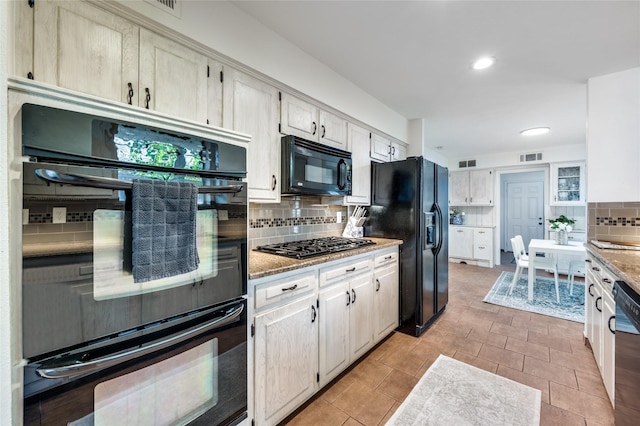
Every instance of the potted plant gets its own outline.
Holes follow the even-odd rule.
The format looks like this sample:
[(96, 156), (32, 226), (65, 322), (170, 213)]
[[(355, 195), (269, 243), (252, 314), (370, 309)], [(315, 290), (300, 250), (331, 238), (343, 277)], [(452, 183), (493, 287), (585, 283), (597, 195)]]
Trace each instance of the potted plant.
[(466, 214), (457, 208), (453, 208), (449, 210), (450, 218), (450, 224), (457, 225), (462, 225), (464, 221), (464, 215)]
[(562, 245), (568, 245), (568, 233), (572, 231), (573, 227), (571, 226), (575, 224), (575, 219), (569, 218), (564, 215), (560, 215), (557, 219), (549, 219), (548, 221), (550, 225), (549, 229), (556, 232), (556, 243)]

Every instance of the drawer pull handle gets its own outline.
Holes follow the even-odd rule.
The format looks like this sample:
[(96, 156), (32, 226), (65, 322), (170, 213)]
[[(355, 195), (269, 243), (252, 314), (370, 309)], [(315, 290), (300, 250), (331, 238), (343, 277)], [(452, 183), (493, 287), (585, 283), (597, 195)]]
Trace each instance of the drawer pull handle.
[(593, 297), (594, 295), (591, 290), (594, 286), (593, 282), (592, 284), (589, 285), (588, 290), (589, 295)]
[[(614, 320), (615, 320), (615, 316), (610, 316), (609, 320), (608, 321), (608, 325), (609, 331), (613, 334), (615, 334), (615, 329), (614, 330), (611, 326), (611, 321)], [(615, 328), (615, 326), (613, 327)]]
[(356, 294), (354, 289), (351, 290), (352, 294), (352, 299), (351, 303), (354, 304), (355, 304), (356, 300)]
[(295, 290), (298, 286), (297, 284), (294, 285), (290, 287), (284, 288), (282, 288), (282, 290), (283, 292)]
[(377, 293), (380, 289), (381, 285), (379, 279), (376, 278), (376, 283), (377, 283), (376, 287), (376, 291)]
[(393, 256), (391, 255), (387, 256), (384, 258), (384, 260), (388, 260), (393, 258)]
[(345, 272), (350, 273), (350, 272), (354, 272), (356, 269), (356, 267), (352, 267), (352, 268), (345, 270)]
[(595, 308), (599, 311), (597, 312), (602, 312), (602, 311), (601, 307), (598, 306), (598, 302), (602, 300), (602, 297), (598, 297), (597, 299), (596, 297), (595, 304)]
[(594, 266), (593, 265), (592, 270), (598, 272), (600, 271), (600, 268), (596, 266)]
[(311, 322), (314, 323), (317, 317), (317, 312), (315, 306), (311, 305), (312, 313), (312, 317)]
[(347, 297), (347, 301), (346, 306), (349, 306), (351, 302), (351, 297), (349, 292), (347, 289), (346, 293)]
[(603, 282), (610, 284), (611, 282), (611, 280), (607, 278), (605, 278), (604, 277)]

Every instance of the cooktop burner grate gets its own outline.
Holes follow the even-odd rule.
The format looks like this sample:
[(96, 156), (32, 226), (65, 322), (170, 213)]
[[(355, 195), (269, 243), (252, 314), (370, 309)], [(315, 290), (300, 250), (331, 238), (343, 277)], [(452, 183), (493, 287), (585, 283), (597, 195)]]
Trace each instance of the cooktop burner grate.
[(338, 237), (326, 237), (321, 238), (259, 246), (255, 250), (292, 258), (301, 259), (358, 248), (375, 244), (373, 241), (366, 239)]

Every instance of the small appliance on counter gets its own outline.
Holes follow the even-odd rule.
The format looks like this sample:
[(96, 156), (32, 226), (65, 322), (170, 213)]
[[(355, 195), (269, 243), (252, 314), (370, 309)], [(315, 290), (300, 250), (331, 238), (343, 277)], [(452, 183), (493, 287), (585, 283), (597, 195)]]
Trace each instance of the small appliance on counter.
[(400, 255), (400, 295), (401, 331), (417, 336), (423, 333), (444, 310), (448, 301), (448, 221), (446, 216), (448, 209), (448, 170), (421, 157), (411, 157), (402, 161), (373, 164), (372, 181), (372, 199), (369, 221), (370, 229), (368, 236), (403, 239)]

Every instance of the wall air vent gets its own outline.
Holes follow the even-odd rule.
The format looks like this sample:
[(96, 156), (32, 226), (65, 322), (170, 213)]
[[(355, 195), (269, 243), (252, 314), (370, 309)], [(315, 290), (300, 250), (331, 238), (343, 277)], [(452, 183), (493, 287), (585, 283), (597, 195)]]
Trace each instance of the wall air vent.
[(466, 160), (462, 161), (459, 161), (459, 166), (457, 167), (461, 168), (474, 167), (476, 166), (476, 160)]
[(520, 157), (520, 162), (538, 161), (542, 160), (542, 153), (530, 153), (528, 154), (521, 154)]
[(467, 161), (459, 161), (459, 168), (466, 168), (467, 166)]
[(181, 8), (182, 0), (146, 0), (147, 2), (152, 4), (161, 9), (177, 17), (181, 17)]
[(468, 160), (467, 165), (469, 167), (475, 167), (476, 165), (476, 160)]

